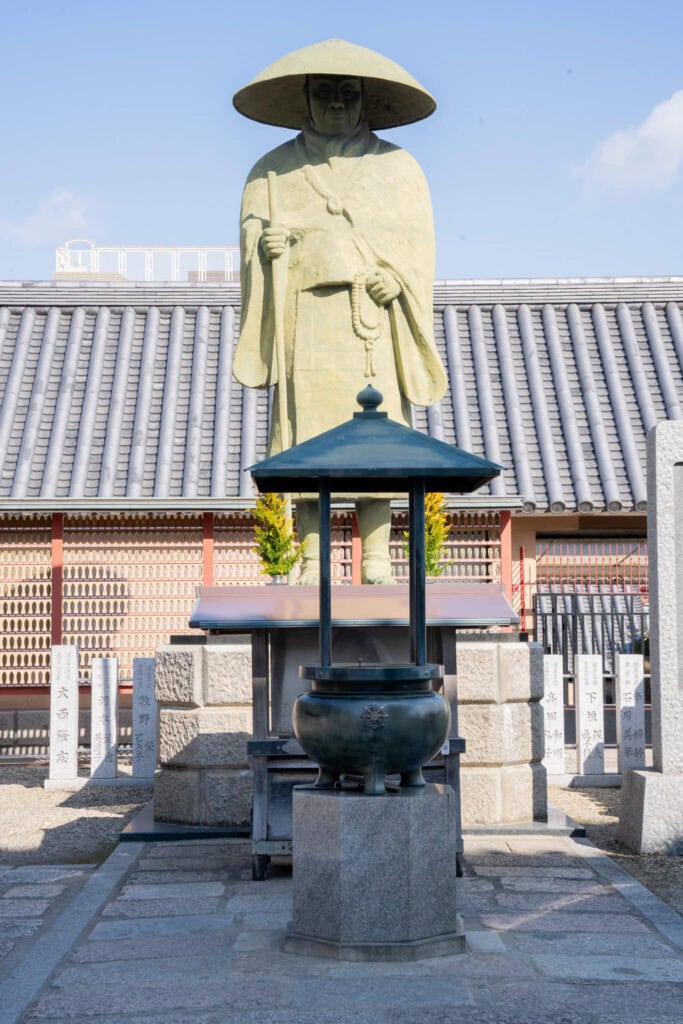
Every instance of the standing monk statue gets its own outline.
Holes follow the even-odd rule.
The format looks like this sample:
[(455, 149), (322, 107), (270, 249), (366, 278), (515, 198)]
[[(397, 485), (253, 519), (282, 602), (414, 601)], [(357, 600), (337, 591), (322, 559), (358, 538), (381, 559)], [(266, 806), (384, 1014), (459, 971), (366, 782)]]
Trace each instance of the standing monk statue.
[[(276, 385), (268, 446), (269, 456), (339, 425), (357, 412), (356, 394), (370, 382), (384, 395), (383, 409), (396, 421), (411, 425), (410, 403), (429, 407), (446, 392), (447, 378), (433, 340), (432, 294), (434, 267), (433, 219), (428, 188), (419, 166), (407, 152), (377, 137), (373, 130), (411, 123), (431, 114), (437, 104), (403, 68), (377, 53), (336, 39), (296, 51), (275, 62), (233, 97), (238, 112), (257, 121), (301, 130), (297, 136), (265, 155), (252, 170), (245, 185), (241, 213), (242, 326), (234, 360), (234, 376), (245, 386), (259, 388)], [(363, 496), (355, 500), (362, 546), (362, 582), (393, 583), (389, 551), (391, 520), (390, 496)], [(318, 583), (318, 503), (297, 495), (296, 514), (298, 537), (306, 542), (300, 584)]]

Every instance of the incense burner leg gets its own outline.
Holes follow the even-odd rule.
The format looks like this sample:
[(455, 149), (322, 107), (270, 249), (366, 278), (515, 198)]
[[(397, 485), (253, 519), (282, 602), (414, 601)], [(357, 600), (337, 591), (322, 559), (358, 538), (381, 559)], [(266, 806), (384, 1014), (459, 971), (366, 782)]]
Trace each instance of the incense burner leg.
[(415, 769), (400, 773), (400, 787), (421, 787), (426, 785), (421, 766)]
[(363, 773), (364, 779), (364, 794), (373, 796), (380, 795), (385, 795), (386, 791), (385, 784), (386, 771), (383, 765), (374, 764), (367, 767)]
[(315, 788), (324, 789), (334, 789), (340, 778), (340, 772), (328, 770), (322, 767), (319, 767), (319, 772), (315, 784)]

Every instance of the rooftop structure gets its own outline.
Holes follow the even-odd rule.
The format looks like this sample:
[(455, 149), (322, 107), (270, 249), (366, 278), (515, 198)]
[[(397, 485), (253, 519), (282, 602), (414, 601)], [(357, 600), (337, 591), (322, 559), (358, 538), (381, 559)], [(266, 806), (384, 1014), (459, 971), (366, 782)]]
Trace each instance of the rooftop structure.
[(98, 246), (90, 240), (81, 238), (68, 241), (56, 249), (56, 268), (52, 279), (58, 281), (153, 281), (164, 282), (197, 281), (229, 282), (239, 280), (239, 248), (234, 246), (169, 247), (157, 246), (130, 246), (122, 247)]

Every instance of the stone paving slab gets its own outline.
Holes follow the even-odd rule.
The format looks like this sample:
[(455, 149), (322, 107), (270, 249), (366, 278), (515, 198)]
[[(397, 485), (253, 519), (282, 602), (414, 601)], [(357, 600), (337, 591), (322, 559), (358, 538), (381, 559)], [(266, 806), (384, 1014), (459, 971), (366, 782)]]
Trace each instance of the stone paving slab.
[(572, 957), (579, 955), (605, 955), (614, 954), (617, 948), (619, 955), (635, 958), (658, 956), (675, 955), (676, 951), (661, 937), (650, 934), (634, 933), (620, 933), (617, 944), (613, 933), (568, 933), (560, 935), (547, 933), (537, 934), (526, 932), (508, 932), (501, 936), (496, 932), (488, 933), (500, 938), (505, 947), (511, 952)]
[(169, 871), (174, 872), (179, 869), (192, 872), (215, 871), (221, 871), (230, 875), (238, 880), (251, 878), (251, 870), (246, 868), (243, 862), (239, 865), (239, 872), (234, 873), (235, 865), (235, 860), (232, 856), (223, 858), (217, 857), (183, 856), (175, 860), (171, 858), (154, 858), (140, 865), (139, 871)]
[(95, 925), (89, 938), (97, 940), (117, 940), (131, 937), (176, 935), (197, 932), (208, 932), (232, 926), (233, 920), (232, 915), (212, 913), (192, 915), (180, 915), (173, 917), (142, 918), (136, 917), (131, 919), (103, 921)]
[[(227, 1007), (210, 1010), (190, 1010), (166, 1011), (162, 1013), (150, 1012), (127, 1016), (125, 1024), (394, 1024), (400, 1011), (394, 1010), (385, 1012), (374, 1008), (368, 1012), (356, 1010), (334, 1010), (278, 1009), (260, 1008), (256, 1010), (234, 1009)], [(119, 1016), (99, 1015), (85, 1015), (78, 1018), (79, 1024), (122, 1024)], [(409, 1010), (410, 1017), (401, 1018), (402, 1024), (420, 1024), (419, 1011)], [(41, 1024), (62, 1024), (62, 1018), (41, 1018)]]
[(616, 934), (626, 931), (647, 934), (647, 927), (642, 921), (630, 915), (620, 915), (591, 913), (573, 914), (560, 911), (550, 911), (545, 913), (534, 912), (526, 913), (484, 913), (480, 919), (485, 928), (490, 928), (502, 933), (510, 931), (561, 932), (610, 932)]
[(501, 880), (502, 885), (507, 889), (515, 892), (536, 893), (573, 893), (585, 895), (598, 895), (605, 894), (610, 890), (605, 885), (594, 880), (590, 882), (566, 879), (542, 878), (531, 878), (512, 876), (504, 876)]
[[(565, 838), (484, 837), (471, 854), (467, 837), (466, 877), (459, 881), (459, 910), (465, 910), (469, 952), (461, 955), (398, 964), (346, 963), (284, 953), (285, 928), (291, 916), (291, 879), (281, 875), (265, 883), (251, 882), (249, 844), (213, 840), (209, 857), (207, 841), (172, 844), (144, 844), (78, 933), (74, 927), (59, 959), (45, 969), (22, 1016), (0, 1016), (0, 1024), (115, 1024), (321, 1024), (519, 1024), (680, 1024), (683, 1001), (683, 957), (676, 943), (676, 921), (664, 914), (661, 903), (595, 853)], [(225, 864), (218, 877), (206, 875), (206, 861)]]
[(5, 897), (0, 900), (0, 919), (5, 918), (17, 918), (22, 919), (26, 917), (39, 917), (45, 914), (50, 905), (49, 900), (25, 899), (14, 899)]
[(180, 882), (174, 879), (165, 885), (153, 884), (128, 884), (123, 887), (119, 896), (119, 900), (138, 900), (180, 898), (190, 898), (213, 897), (225, 895), (225, 885), (221, 882), (190, 881)]
[[(606, 1021), (618, 1021), (622, 1024), (640, 1024), (644, 1022), (663, 1024), (671, 1021), (680, 1024), (681, 1006), (681, 987), (679, 983), (636, 981), (557, 981), (540, 977), (536, 982), (500, 980), (486, 982), (477, 988), (477, 1006), (496, 1012), (503, 1006), (511, 1016), (518, 1015), (522, 1021), (524, 1012), (542, 1012), (545, 1016), (540, 1018), (550, 1024), (564, 1024), (566, 1012), (570, 1010), (585, 1024), (602, 1024)], [(444, 1020), (456, 1024), (456, 1017), (446, 1014)]]
[(4, 938), (14, 938), (32, 936), (44, 925), (43, 919), (4, 919), (2, 923), (2, 934)]
[(510, 876), (530, 876), (534, 878), (585, 879), (594, 880), (595, 876), (591, 870), (586, 868), (557, 866), (553, 867), (536, 867), (518, 864), (510, 865), (498, 865), (482, 864), (477, 861), (472, 861), (471, 864), (477, 876), (494, 876), (504, 879)]
[(103, 912), (104, 917), (123, 918), (183, 916), (194, 914), (213, 914), (217, 913), (225, 908), (225, 900), (217, 897), (195, 899), (188, 897), (176, 898), (170, 897), (164, 900), (160, 899), (130, 900), (118, 899), (107, 907)]
[(504, 892), (495, 894), (495, 903), (500, 908), (530, 911), (549, 910), (570, 913), (582, 913), (587, 911), (597, 913), (629, 913), (630, 909), (623, 899), (605, 889), (603, 895), (578, 896), (574, 895), (564, 896), (554, 895), (549, 898), (547, 894), (529, 893), (508, 893)]
[[(128, 884), (169, 885), (169, 872), (173, 872), (172, 879), (174, 883), (187, 882), (220, 882), (224, 884), (231, 884), (230, 882), (226, 883), (226, 872), (224, 868), (207, 870), (201, 869), (184, 870), (175, 868), (172, 861), (168, 861), (165, 870), (148, 870), (144, 868), (132, 874), (128, 880)], [(251, 871), (248, 876), (251, 878)]]
[(84, 1014), (109, 1014), (127, 1020), (131, 1013), (138, 1013), (142, 1006), (151, 1006), (156, 1011), (185, 1009), (193, 1011), (229, 1005), (233, 1011), (243, 1008), (252, 1009), (292, 1005), (292, 982), (282, 978), (274, 979), (250, 976), (248, 986), (242, 978), (233, 976), (223, 979), (186, 981), (174, 982), (173, 978), (162, 978), (160, 970), (157, 984), (135, 989), (117, 984), (107, 984), (94, 989), (80, 985), (65, 989), (50, 989), (40, 997), (26, 1019), (26, 1023), (51, 1016), (64, 1020), (80, 1020)]
[(7, 869), (3, 869), (0, 873), (0, 885), (11, 884), (17, 882), (53, 882), (65, 879), (72, 879), (83, 875), (84, 871), (92, 870), (95, 865), (85, 865), (81, 867), (75, 867), (71, 865), (20, 865)]
[(651, 981), (683, 982), (683, 961), (672, 956), (656, 958), (609, 955), (576, 956), (569, 957), (557, 955), (534, 955), (530, 958), (543, 974), (562, 979), (617, 981), (641, 979)]
[(19, 882), (8, 886), (7, 891), (3, 894), (3, 898), (40, 898), (51, 899), (61, 894), (67, 887), (67, 883), (27, 883)]
[[(160, 958), (188, 956), (188, 945), (192, 929), (185, 927), (181, 930), (155, 931), (123, 936), (119, 934), (110, 938), (97, 936), (92, 931), (88, 941), (79, 944), (69, 953), (68, 963), (103, 963), (121, 961), (155, 961)], [(207, 918), (202, 918), (203, 925), (196, 925), (194, 931), (201, 930), (201, 949), (210, 953), (220, 952), (224, 955), (230, 952), (231, 947), (236, 948), (237, 938), (249, 933), (237, 930), (231, 923), (226, 924), (223, 914), (218, 916), (213, 928), (206, 924)], [(171, 918), (166, 921), (172, 926), (180, 922), (181, 918)], [(146, 924), (158, 925), (165, 919), (153, 919)], [(128, 925), (132, 922), (111, 922)], [(106, 922), (105, 927), (109, 926), (110, 922)]]

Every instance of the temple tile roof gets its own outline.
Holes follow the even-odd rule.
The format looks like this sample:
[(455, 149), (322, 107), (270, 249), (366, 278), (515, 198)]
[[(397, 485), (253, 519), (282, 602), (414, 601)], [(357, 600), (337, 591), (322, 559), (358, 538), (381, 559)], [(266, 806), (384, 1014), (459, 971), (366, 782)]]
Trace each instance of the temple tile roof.
[[(0, 283), (0, 508), (92, 502), (104, 508), (127, 502), (153, 508), (178, 500), (179, 505), (240, 501), (254, 493), (247, 467), (265, 456), (270, 403), (268, 392), (243, 389), (231, 376), (232, 356), (239, 329), (239, 287), (225, 284), (47, 283)], [(525, 511), (644, 511), (646, 503), (645, 434), (658, 420), (683, 417), (683, 278), (658, 278), (486, 281), (437, 281), (434, 290), (434, 334), (451, 383), (447, 395), (433, 409), (414, 408), (414, 425), (432, 436), (505, 466), (505, 471), (482, 492), (501, 502), (521, 496)]]

